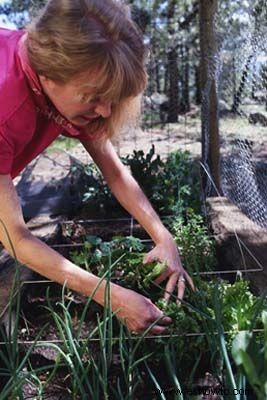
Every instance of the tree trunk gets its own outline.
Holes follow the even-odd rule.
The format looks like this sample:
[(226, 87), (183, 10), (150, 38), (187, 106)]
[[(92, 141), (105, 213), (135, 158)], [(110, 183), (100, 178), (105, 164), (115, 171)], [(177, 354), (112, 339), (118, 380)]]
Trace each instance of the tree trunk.
[(203, 172), (203, 186), (206, 195), (216, 195), (216, 190), (220, 192), (220, 159), (219, 136), (218, 111), (218, 101), (216, 75), (218, 64), (217, 56), (218, 58), (217, 39), (215, 29), (215, 18), (217, 10), (217, 0), (200, 0), (200, 39), (201, 61), (201, 83), (202, 105), (202, 161), (207, 170)]
[(190, 66), (189, 59), (189, 50), (188, 46), (185, 46), (184, 51), (185, 49), (184, 56), (184, 77), (183, 94), (183, 98), (184, 108), (185, 112), (191, 111), (190, 110), (190, 103), (189, 84), (189, 70)]
[[(178, 122), (179, 100), (179, 93), (178, 82), (179, 78), (178, 69), (178, 55), (176, 47), (177, 46), (171, 45), (168, 50), (168, 70), (169, 86), (168, 95), (169, 99), (168, 116), (167, 122)], [(174, 33), (172, 25), (172, 20), (175, 13), (176, 0), (169, 0), (167, 16), (167, 21), (168, 31), (170, 38)]]
[(196, 105), (200, 105), (201, 103), (201, 95), (200, 78), (200, 67), (201, 66), (197, 65), (195, 67), (195, 99)]
[(168, 53), (168, 68), (169, 86), (168, 95), (169, 99), (168, 110), (168, 122), (172, 123), (173, 122), (178, 122), (179, 97), (178, 94), (178, 64), (177, 59), (178, 57), (176, 49), (170, 49)]
[(160, 80), (160, 70), (159, 63), (156, 63), (155, 68), (155, 77), (156, 87), (156, 91), (159, 93), (161, 93)]
[(234, 53), (233, 60), (232, 68), (233, 74), (233, 81), (232, 79), (233, 85), (233, 102), (236, 97), (237, 91), (237, 85), (236, 68), (236, 58)]
[(169, 77), (168, 64), (168, 60), (166, 60), (165, 63), (164, 78), (163, 93), (167, 95), (168, 95), (169, 87)]

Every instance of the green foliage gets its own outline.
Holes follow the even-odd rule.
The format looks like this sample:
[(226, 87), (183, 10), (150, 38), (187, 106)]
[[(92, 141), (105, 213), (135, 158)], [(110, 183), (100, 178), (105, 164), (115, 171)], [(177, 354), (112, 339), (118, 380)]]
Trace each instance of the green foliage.
[[(91, 270), (95, 273), (102, 275), (107, 272), (111, 263), (114, 267), (111, 274), (112, 280), (126, 287), (135, 289), (145, 296), (149, 296), (164, 313), (172, 318), (172, 323), (168, 329), (168, 338), (162, 337), (156, 338), (152, 341), (144, 341), (140, 347), (140, 355), (153, 353), (153, 363), (158, 366), (165, 358), (165, 348), (166, 344), (171, 346), (175, 354), (179, 354), (178, 374), (186, 380), (190, 378), (184, 375), (184, 370), (191, 370), (193, 376), (198, 365), (205, 359), (210, 359), (215, 371), (220, 375), (226, 367), (231, 371), (227, 353), (237, 332), (244, 329), (259, 328), (263, 327), (258, 314), (267, 304), (252, 294), (247, 281), (238, 281), (233, 284), (223, 281), (203, 281), (198, 275), (194, 279), (197, 290), (188, 292), (185, 297), (186, 301), (179, 305), (174, 300), (167, 303), (161, 299), (165, 285), (158, 286), (153, 283), (153, 279), (161, 273), (165, 266), (164, 264), (153, 263), (146, 265), (142, 264), (145, 247), (139, 239), (131, 237), (115, 237), (111, 242), (105, 242), (96, 237), (90, 237), (86, 250)], [(187, 221), (187, 225), (183, 226), (180, 219), (173, 221), (172, 227), (177, 242), (182, 248), (182, 253), (187, 255), (188, 264), (192, 268), (210, 268), (211, 264), (203, 260), (212, 259), (213, 250), (212, 243), (208, 237), (202, 218), (189, 211)], [(218, 336), (218, 325), (222, 331)], [(197, 234), (192, 240), (193, 232)], [(74, 257), (74, 262), (80, 261)]]
[[(114, 315), (111, 310), (110, 303), (109, 272), (114, 267), (110, 266), (98, 284), (107, 278), (108, 284), (106, 288), (104, 309), (103, 313), (96, 315), (95, 327), (84, 337), (83, 328), (87, 312), (95, 292), (88, 298), (77, 325), (73, 320), (70, 310), (72, 301), (66, 301), (64, 287), (62, 291), (62, 300), (56, 304), (56, 310), (48, 295), (48, 309), (54, 321), (57, 334), (63, 344), (43, 343), (39, 346), (50, 348), (57, 352), (56, 364), (64, 368), (67, 373), (66, 379), (66, 390), (72, 399), (87, 399), (89, 395), (91, 400), (108, 399), (133, 400), (137, 398), (136, 392), (143, 383), (140, 368), (143, 362), (150, 359), (151, 353), (139, 354), (138, 349), (149, 329), (144, 334), (134, 338), (124, 325), (119, 323), (118, 333), (115, 337), (113, 326)], [(120, 361), (120, 365), (115, 368), (121, 372), (116, 377), (116, 386), (114, 382), (113, 360), (114, 354)], [(42, 384), (42, 395), (44, 395), (47, 382)], [(47, 379), (52, 380), (53, 376)]]
[[(51, 314), (58, 334), (63, 344), (60, 346), (53, 343), (46, 343), (41, 345), (55, 350), (58, 354), (56, 363), (66, 368), (71, 378), (68, 390), (73, 399), (86, 398), (90, 393), (90, 398), (98, 400), (100, 391), (107, 399), (107, 370), (110, 363), (110, 355), (112, 347), (112, 340), (105, 340), (110, 335), (112, 328), (112, 314), (110, 307), (105, 309), (103, 321), (97, 316), (97, 327), (90, 332), (89, 331), (86, 339), (81, 340), (83, 326), (88, 308), (92, 300), (94, 293), (88, 298), (81, 316), (78, 325), (74, 324), (70, 311), (71, 301), (66, 302), (64, 293), (65, 289), (63, 286), (62, 295), (62, 301), (56, 304), (61, 311), (55, 311), (48, 294), (48, 307), (46, 307)], [(101, 356), (96, 360), (91, 351), (90, 341), (97, 335), (102, 344), (100, 351)], [(98, 383), (95, 378), (96, 373), (99, 378)]]
[[(178, 150), (169, 154), (165, 162), (157, 193), (156, 190), (154, 194), (156, 205), (159, 201), (159, 205), (158, 207), (161, 212), (177, 214), (184, 212), (188, 206), (199, 212), (201, 204), (200, 193), (200, 179), (198, 167), (198, 163), (193, 161), (191, 158), (190, 152)], [(167, 200), (167, 205), (165, 206), (166, 198)], [(165, 211), (165, 207), (168, 209)]]
[(153, 144), (150, 150), (146, 155), (143, 151), (134, 151), (133, 155), (129, 156), (124, 159), (124, 163), (129, 166), (132, 174), (146, 194), (156, 210), (162, 214), (172, 213), (177, 214), (183, 212), (189, 205), (197, 210), (200, 208), (200, 190), (197, 164), (191, 160), (189, 152), (179, 150), (169, 154), (166, 161), (162, 161), (159, 155), (156, 156)]
[(156, 279), (159, 275), (163, 273), (163, 272), (166, 268), (166, 263), (164, 263), (156, 262), (154, 266), (154, 263), (146, 264), (145, 269), (147, 272), (149, 266), (153, 265), (153, 270), (152, 268), (151, 272), (146, 273), (146, 275), (143, 281), (144, 286), (147, 287), (149, 286), (152, 280)]
[[(231, 339), (238, 331), (249, 330), (253, 328), (259, 328), (261, 325), (260, 317), (257, 311), (263, 308), (262, 299), (252, 294), (249, 288), (249, 281), (240, 280), (233, 285), (225, 283), (219, 287), (219, 292), (222, 302), (222, 315), (225, 330), (232, 332)], [(255, 322), (255, 317), (256, 315), (257, 317)], [(253, 325), (256, 323), (256, 326)]]
[[(189, 152), (179, 150), (169, 155), (166, 161), (163, 161), (160, 156), (155, 154), (154, 144), (146, 155), (142, 150), (134, 151), (133, 154), (126, 157), (122, 160), (125, 165), (129, 167), (132, 174), (137, 181), (156, 210), (162, 214), (176, 214), (184, 212), (187, 207), (193, 207), (197, 212), (200, 208), (200, 186), (197, 163), (191, 160)], [(108, 214), (121, 211), (121, 208), (103, 179), (98, 169), (94, 166), (90, 164), (83, 168), (83, 198), (84, 202), (89, 204), (96, 208), (96, 211)]]
[(111, 275), (111, 279), (116, 282), (121, 284), (126, 287), (144, 290), (150, 287), (153, 280), (163, 271), (166, 266), (164, 263), (154, 262), (143, 265), (143, 259), (145, 255), (144, 251), (144, 246), (140, 239), (131, 236), (125, 237), (113, 237), (112, 241), (107, 242), (98, 237), (92, 236), (88, 236), (82, 251), (75, 251), (71, 253), (71, 258), (74, 263), (78, 265), (84, 266), (86, 270), (93, 272), (100, 276), (106, 273), (109, 268), (110, 263), (114, 263), (116, 267)]
[(164, 164), (159, 155), (155, 155), (155, 148), (153, 144), (147, 155), (141, 150), (138, 151), (134, 150), (132, 155), (128, 155), (122, 159), (123, 163), (130, 168), (132, 174), (146, 194), (149, 199), (154, 203), (153, 200), (154, 191), (156, 190), (159, 182), (159, 175), (163, 172), (164, 168)]
[(267, 304), (265, 300), (252, 294), (249, 287), (249, 282), (245, 280), (236, 281), (236, 282), (232, 284), (223, 280), (219, 281), (211, 281), (207, 282), (203, 280), (199, 279), (196, 283), (198, 289), (197, 292), (192, 294), (192, 302), (199, 308), (201, 304), (201, 310), (210, 316), (211, 319), (215, 320), (216, 316), (214, 300), (215, 298), (219, 301), (221, 323), (227, 336), (227, 342), (230, 343), (238, 331), (247, 329), (258, 328), (262, 328), (260, 313)]
[[(82, 249), (72, 252), (71, 255), (73, 262), (84, 267), (87, 270), (95, 273), (101, 276), (107, 269), (110, 261), (116, 263), (116, 269), (113, 273), (111, 278), (125, 286), (140, 289), (148, 288), (150, 282), (155, 278), (158, 269), (165, 267), (154, 262), (154, 263), (143, 265), (143, 260), (145, 253), (145, 247), (141, 240), (132, 236), (124, 237), (116, 236), (110, 241), (104, 241), (100, 238), (95, 236), (88, 236)], [(192, 209), (187, 209), (187, 213), (186, 218), (182, 217), (176, 217), (169, 220), (168, 224), (176, 242), (181, 252), (182, 259), (187, 269), (191, 273), (195, 273), (199, 271), (209, 271), (215, 264), (215, 249), (213, 240), (209, 236), (208, 231), (204, 224), (203, 218), (195, 213)]]
[(54, 366), (49, 366), (36, 368), (32, 368), (31, 363), (31, 355), (46, 327), (46, 325), (43, 327), (35, 338), (33, 342), (23, 354), (18, 350), (20, 345), (18, 340), (20, 312), (20, 295), (19, 290), (15, 292), (15, 288), (19, 286), (19, 264), (17, 268), (13, 286), (11, 290), (10, 303), (8, 310), (8, 328), (4, 329), (0, 320), (0, 341), (4, 343), (0, 347), (0, 377), (1, 387), (0, 400), (13, 399), (23, 399), (23, 385), (30, 384), (38, 390), (39, 390), (38, 374), (42, 373), (44, 369), (48, 372), (50, 369), (54, 370)]
[(264, 328), (264, 339), (259, 342), (255, 334), (248, 330), (244, 330), (238, 333), (233, 341), (232, 350), (232, 355), (235, 362), (239, 368), (246, 376), (248, 380), (255, 392), (258, 400), (265, 400), (267, 397), (267, 314), (266, 310), (262, 312), (262, 321)]
[(196, 309), (195, 311), (193, 308), (178, 304), (174, 301), (167, 303), (164, 299), (160, 299), (156, 303), (157, 306), (164, 311), (164, 314), (172, 318), (172, 322), (167, 332), (171, 336), (168, 339), (159, 337), (154, 340), (153, 346), (157, 346), (156, 359), (159, 363), (164, 356), (165, 352), (164, 346), (168, 343), (170, 343), (175, 354), (179, 355), (179, 364), (181, 365), (178, 369), (180, 374), (183, 376), (183, 370), (192, 370), (192, 368), (197, 359), (198, 359), (208, 352), (207, 344), (205, 336), (201, 334), (202, 330), (201, 316)]
[[(198, 291), (190, 293), (182, 304), (176, 304), (175, 300), (168, 303), (161, 299), (155, 304), (167, 315), (171, 317), (173, 322), (168, 329), (169, 338), (156, 338), (150, 346), (149, 342), (144, 343), (143, 352), (154, 350), (154, 359), (160, 366), (165, 356), (165, 350), (164, 345), (168, 344), (172, 349), (173, 354), (179, 355), (179, 362), (177, 368), (179, 376), (183, 378), (183, 382), (189, 383), (192, 379), (200, 364), (205, 360), (209, 360), (210, 366), (216, 375), (225, 377), (224, 386), (236, 388), (229, 353), (235, 335), (245, 327), (261, 329), (263, 327), (260, 314), (266, 307), (267, 303), (253, 295), (249, 289), (248, 281), (239, 281), (232, 284), (225, 281), (217, 282), (207, 282), (197, 278)], [(188, 371), (191, 371), (191, 377), (188, 376)]]
[(180, 216), (170, 219), (169, 225), (175, 239), (178, 247), (180, 250), (182, 259), (186, 267), (190, 273), (201, 271), (207, 271), (216, 265), (215, 250), (215, 242), (210, 237), (202, 216), (195, 213), (193, 209), (187, 208), (185, 216)]
[(71, 170), (71, 174), (79, 174), (80, 183), (79, 186), (80, 194), (86, 206), (90, 207), (91, 210), (96, 213), (106, 215), (108, 212), (110, 217), (112, 215), (117, 215), (122, 212), (122, 208), (116, 199), (111, 192), (103, 177), (98, 168), (94, 163), (84, 165), (75, 165)]

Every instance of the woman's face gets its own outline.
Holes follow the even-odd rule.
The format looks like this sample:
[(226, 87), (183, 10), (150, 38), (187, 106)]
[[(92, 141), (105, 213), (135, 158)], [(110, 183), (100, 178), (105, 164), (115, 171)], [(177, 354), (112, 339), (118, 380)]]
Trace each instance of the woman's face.
[(44, 91), (59, 112), (74, 125), (79, 127), (83, 127), (91, 123), (99, 117), (106, 118), (111, 115), (111, 102), (102, 101), (100, 97), (97, 94), (97, 84), (96, 79), (93, 78), (92, 74), (86, 73), (88, 74), (83, 73), (77, 77), (73, 78), (68, 83), (59, 83), (43, 76), (39, 77)]

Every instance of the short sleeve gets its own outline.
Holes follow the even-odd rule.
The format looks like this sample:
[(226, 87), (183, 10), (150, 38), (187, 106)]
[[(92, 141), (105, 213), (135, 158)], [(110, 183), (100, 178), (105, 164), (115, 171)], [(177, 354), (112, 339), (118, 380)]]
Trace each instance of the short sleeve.
[(0, 174), (7, 174), (11, 173), (14, 157), (14, 151), (13, 146), (9, 143), (8, 142), (5, 137), (4, 137), (2, 128), (0, 126)]

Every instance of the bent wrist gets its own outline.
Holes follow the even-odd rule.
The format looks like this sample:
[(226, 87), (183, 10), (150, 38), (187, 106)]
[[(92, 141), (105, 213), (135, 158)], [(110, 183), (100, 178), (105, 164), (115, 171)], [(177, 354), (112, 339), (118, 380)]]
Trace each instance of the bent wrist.
[(158, 245), (162, 244), (163, 243), (170, 242), (168, 241), (174, 242), (174, 238), (173, 237), (169, 230), (165, 227), (163, 226), (162, 228), (158, 230), (155, 236), (155, 238), (152, 238), (155, 244)]

